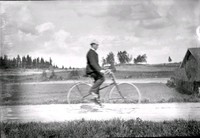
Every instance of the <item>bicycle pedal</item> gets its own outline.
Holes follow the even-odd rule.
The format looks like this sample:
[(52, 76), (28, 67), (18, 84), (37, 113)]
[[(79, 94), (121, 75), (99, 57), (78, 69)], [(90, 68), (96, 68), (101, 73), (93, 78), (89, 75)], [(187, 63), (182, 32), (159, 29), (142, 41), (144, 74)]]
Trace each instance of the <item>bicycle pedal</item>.
[(94, 99), (92, 99), (90, 100), (101, 107), (102, 105), (100, 101), (101, 100), (97, 100), (96, 98)]

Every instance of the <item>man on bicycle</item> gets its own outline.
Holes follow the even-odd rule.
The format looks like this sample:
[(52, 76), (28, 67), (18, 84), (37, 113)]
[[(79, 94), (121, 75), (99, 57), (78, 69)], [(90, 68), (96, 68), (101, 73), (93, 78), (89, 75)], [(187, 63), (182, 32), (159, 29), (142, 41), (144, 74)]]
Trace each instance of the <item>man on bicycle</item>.
[(90, 43), (91, 47), (87, 54), (86, 58), (87, 58), (86, 74), (90, 76), (94, 79), (94, 83), (89, 92), (91, 93), (91, 95), (95, 98), (93, 99), (92, 99), (95, 103), (101, 106), (99, 90), (100, 87), (105, 80), (104, 75), (106, 72), (105, 70), (101, 68), (99, 64), (98, 53), (95, 51), (97, 50), (99, 45), (97, 41), (94, 41)]

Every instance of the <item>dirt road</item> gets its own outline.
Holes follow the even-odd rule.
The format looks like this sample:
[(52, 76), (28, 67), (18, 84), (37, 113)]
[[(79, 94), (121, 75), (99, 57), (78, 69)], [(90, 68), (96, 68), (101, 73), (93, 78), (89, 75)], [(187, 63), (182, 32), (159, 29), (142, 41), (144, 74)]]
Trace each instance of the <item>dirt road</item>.
[(66, 121), (79, 120), (84, 118), (86, 120), (107, 120), (117, 118), (123, 119), (125, 120), (130, 119), (134, 119), (139, 118), (143, 120), (155, 121), (159, 121), (179, 119), (192, 120), (196, 120), (200, 121), (200, 103), (164, 103), (160, 104), (105, 104), (103, 108), (98, 108), (94, 106), (90, 106), (94, 104), (76, 104), (72, 105), (64, 104), (39, 105), (31, 105), (9, 106), (0, 106), (1, 112), (1, 117), (0, 121), (13, 121), (26, 122), (35, 121), (35, 122), (42, 121), (40, 122)]
[[(169, 78), (139, 78), (137, 79), (118, 79), (116, 80), (118, 84), (119, 83), (167, 83), (167, 80), (169, 80)], [(92, 83), (94, 81), (91, 79), (88, 79), (84, 80), (74, 80), (58, 81), (52, 81), (36, 82), (19, 82), (21, 83), (16, 82), (7, 84), (7, 85), (20, 84), (20, 85), (25, 84), (29, 85), (34, 84), (68, 84), (80, 82)], [(108, 79), (106, 79), (104, 83), (112, 83), (112, 80)]]

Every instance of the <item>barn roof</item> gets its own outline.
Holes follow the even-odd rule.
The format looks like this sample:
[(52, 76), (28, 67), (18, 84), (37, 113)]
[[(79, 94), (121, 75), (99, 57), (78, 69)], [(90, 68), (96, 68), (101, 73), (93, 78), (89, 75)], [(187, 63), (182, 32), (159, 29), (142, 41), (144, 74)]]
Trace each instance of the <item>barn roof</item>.
[(200, 65), (200, 48), (189, 48), (187, 51), (182, 63), (180, 67), (182, 68), (185, 64), (187, 60), (188, 56), (192, 55), (196, 60), (198, 64), (199, 63)]

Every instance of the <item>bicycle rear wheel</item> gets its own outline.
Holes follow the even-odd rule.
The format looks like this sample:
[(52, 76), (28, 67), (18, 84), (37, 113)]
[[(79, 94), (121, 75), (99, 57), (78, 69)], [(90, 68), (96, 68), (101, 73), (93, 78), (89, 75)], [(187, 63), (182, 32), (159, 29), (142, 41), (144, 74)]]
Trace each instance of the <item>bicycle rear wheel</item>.
[(89, 91), (91, 87), (91, 85), (86, 83), (80, 82), (78, 83), (77, 83), (70, 88), (67, 95), (67, 100), (68, 104), (84, 103), (88, 102), (90, 102), (86, 99), (90, 96)]
[(109, 101), (113, 103), (140, 103), (141, 101), (141, 95), (139, 90), (137, 86), (133, 84), (129, 83), (120, 83), (116, 85), (111, 89), (111, 90), (109, 94)]

